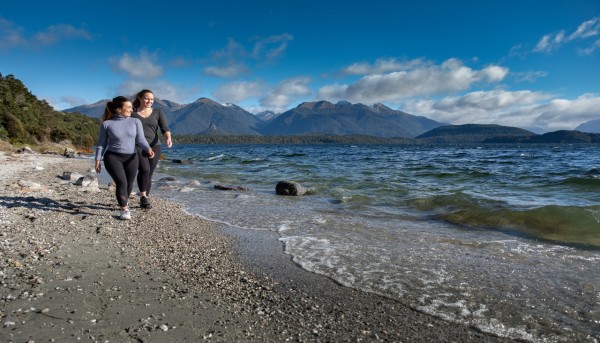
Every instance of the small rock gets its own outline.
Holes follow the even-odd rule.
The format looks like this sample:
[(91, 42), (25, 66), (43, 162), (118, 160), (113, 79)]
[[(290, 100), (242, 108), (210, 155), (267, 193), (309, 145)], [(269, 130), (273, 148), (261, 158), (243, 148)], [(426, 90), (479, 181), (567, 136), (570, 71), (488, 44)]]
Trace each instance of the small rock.
[(276, 194), (281, 195), (292, 195), (294, 196), (306, 194), (308, 190), (304, 187), (298, 183), (293, 181), (279, 181), (276, 185)]
[(239, 186), (228, 186), (218, 185), (214, 185), (214, 188), (220, 190), (240, 191), (247, 191), (251, 189)]

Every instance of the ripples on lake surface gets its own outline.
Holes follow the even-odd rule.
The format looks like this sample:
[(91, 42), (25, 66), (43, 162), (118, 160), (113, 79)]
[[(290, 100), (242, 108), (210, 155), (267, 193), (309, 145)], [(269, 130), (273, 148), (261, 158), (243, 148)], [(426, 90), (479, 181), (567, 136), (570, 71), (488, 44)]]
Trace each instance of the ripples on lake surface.
[[(164, 151), (168, 159), (193, 159), (191, 166), (162, 161), (159, 172), (201, 181), (191, 192), (160, 191), (165, 195), (185, 204), (191, 213), (230, 225), (253, 230), (270, 230), (279, 232), (288, 254), (304, 269), (328, 276), (345, 285), (391, 297), (421, 311), (455, 322), (463, 323), (497, 335), (534, 341), (599, 341), (600, 324), (600, 182), (598, 145), (566, 145), (480, 146), (341, 145), (180, 145)], [(275, 184), (281, 180), (294, 180), (314, 191), (301, 197), (281, 197), (274, 194)], [(243, 186), (253, 190), (246, 192), (227, 192), (214, 190), (214, 184)]]

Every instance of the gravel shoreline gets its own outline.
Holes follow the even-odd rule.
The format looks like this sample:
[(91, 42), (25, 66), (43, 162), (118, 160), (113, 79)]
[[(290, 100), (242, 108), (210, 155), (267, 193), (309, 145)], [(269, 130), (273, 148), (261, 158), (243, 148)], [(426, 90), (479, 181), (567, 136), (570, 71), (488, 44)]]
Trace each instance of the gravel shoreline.
[[(132, 221), (119, 221), (114, 193), (101, 184), (99, 192), (87, 192), (60, 177), (64, 172), (75, 172), (86, 175), (93, 166), (92, 159), (76, 159), (53, 155), (2, 153), (0, 157), (0, 274), (2, 278), (0, 290), (0, 342), (65, 342), (74, 341), (107, 342), (195, 342), (203, 340), (225, 342), (373, 342), (507, 342), (511, 341), (420, 313), (396, 301), (341, 286), (327, 278), (299, 269), (284, 252), (275, 232), (247, 232), (230, 228), (186, 214), (179, 205), (156, 197), (152, 199), (153, 208), (148, 211), (140, 209), (137, 197), (131, 199)], [(39, 187), (18, 185), (20, 180), (36, 183)]]

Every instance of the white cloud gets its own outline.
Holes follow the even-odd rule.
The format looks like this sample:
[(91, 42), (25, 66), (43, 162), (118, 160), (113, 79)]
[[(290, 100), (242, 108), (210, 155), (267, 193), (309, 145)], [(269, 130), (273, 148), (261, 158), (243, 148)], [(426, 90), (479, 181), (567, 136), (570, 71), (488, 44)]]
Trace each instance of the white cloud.
[(259, 82), (234, 82), (222, 85), (214, 92), (214, 96), (221, 102), (226, 102), (235, 103), (254, 97), (258, 96), (262, 93), (264, 86)]
[(536, 113), (539, 113), (534, 122), (538, 126), (543, 127), (551, 131), (563, 129), (572, 130), (581, 123), (598, 118), (600, 114), (600, 95), (594, 94), (584, 94), (573, 100), (563, 99), (554, 99), (547, 104), (543, 105), (536, 109)]
[(579, 49), (578, 52), (581, 55), (590, 55), (595, 51), (599, 49), (600, 49), (600, 40), (596, 40), (596, 41), (592, 43), (589, 47)]
[(279, 84), (266, 96), (260, 100), (261, 106), (268, 108), (276, 112), (280, 112), (289, 106), (291, 103), (303, 98), (309, 97), (312, 93), (307, 84), (312, 80), (307, 77), (297, 77), (289, 79), (283, 81)]
[(252, 50), (252, 56), (256, 59), (260, 60), (271, 61), (278, 58), (284, 53), (287, 48), (289, 42), (293, 40), (293, 36), (289, 34), (285, 33), (280, 35), (272, 35), (274, 36), (256, 38), (256, 41)]
[(514, 77), (517, 81), (522, 82), (534, 82), (539, 78), (543, 78), (548, 76), (548, 72), (544, 71), (528, 71), (524, 72), (511, 72), (510, 75)]
[(447, 97), (440, 100), (412, 100), (405, 103), (401, 110), (412, 114), (425, 116), (434, 120), (454, 124), (474, 123), (479, 124), (494, 124), (526, 128), (538, 127), (548, 131), (552, 131), (564, 129), (571, 130), (583, 122), (598, 118), (600, 103), (600, 96), (592, 94), (583, 95), (574, 100), (562, 99), (552, 99), (550, 94), (526, 90), (513, 92), (500, 90), (485, 92), (473, 92), (459, 97)]
[(234, 60), (239, 57), (244, 57), (247, 53), (243, 46), (234, 39), (232, 38), (228, 38), (226, 46), (222, 49), (214, 50), (210, 53), (210, 59), (214, 61), (227, 60)]
[(45, 31), (39, 32), (32, 37), (25, 37), (23, 28), (16, 25), (10, 21), (0, 17), (0, 48), (10, 48), (18, 46), (38, 47), (39, 46), (49, 46), (58, 43), (59, 41), (81, 39), (91, 40), (92, 36), (87, 30), (64, 24), (50, 25)]
[(0, 48), (9, 48), (21, 45), (25, 45), (26, 41), (23, 35), (23, 28), (16, 26), (11, 22), (1, 17), (0, 18)]
[(600, 17), (596, 17), (592, 19), (581, 23), (573, 33), (567, 35), (564, 30), (561, 30), (556, 33), (547, 34), (543, 36), (535, 47), (533, 51), (536, 52), (548, 53), (558, 49), (565, 44), (577, 40), (584, 40), (596, 36), (600, 34)]
[(110, 61), (116, 70), (127, 73), (131, 77), (141, 79), (150, 79), (162, 76), (163, 72), (163, 69), (160, 65), (156, 64), (156, 54), (149, 54), (145, 51), (141, 51), (139, 57), (131, 57), (128, 53), (124, 53), (120, 58), (112, 58)]
[(423, 61), (420, 59), (416, 59), (404, 62), (399, 62), (394, 58), (390, 58), (386, 59), (377, 59), (374, 64), (370, 64), (365, 62), (361, 63), (355, 63), (343, 69), (342, 71), (344, 74), (355, 75), (382, 74), (390, 72), (414, 69), (418, 66), (423, 64)]
[(485, 68), (480, 72), (481, 76), (485, 77), (488, 81), (493, 82), (499, 82), (503, 80), (507, 74), (508, 73), (508, 69), (507, 68), (494, 65)]
[(501, 81), (508, 74), (508, 69), (500, 66), (489, 66), (481, 70), (475, 70), (466, 66), (459, 59), (448, 59), (440, 65), (436, 65), (425, 63), (414, 63), (415, 68), (408, 70), (396, 71), (385, 74), (375, 74), (367, 75), (352, 84), (338, 84), (326, 85), (319, 89), (317, 98), (333, 101), (340, 100), (370, 104), (378, 102), (395, 102), (408, 97), (449, 93), (464, 91), (471, 87), (473, 83), (481, 81), (494, 82)]
[(225, 78), (233, 78), (242, 74), (247, 71), (247, 67), (241, 64), (236, 65), (222, 66), (223, 67), (215, 66), (210, 66), (205, 68), (203, 72), (207, 75)]
[(46, 31), (40, 32), (35, 35), (35, 42), (45, 46), (52, 45), (59, 41), (63, 40), (72, 39), (82, 39), (91, 40), (92, 38), (91, 34), (87, 30), (74, 27), (70, 25), (59, 24), (57, 25), (53, 25), (48, 27)]
[(564, 40), (565, 35), (565, 31), (561, 31), (556, 34), (548, 34), (543, 36), (538, 43), (534, 49), (534, 52), (550, 52), (559, 48), (562, 44)]
[(203, 69), (206, 75), (225, 78), (234, 78), (252, 69), (247, 66), (256, 63), (269, 63), (274, 61), (284, 54), (290, 41), (293, 40), (293, 36), (289, 34), (283, 34), (266, 37), (253, 38), (254, 44), (249, 50), (236, 40), (229, 38), (225, 47), (211, 52), (208, 59), (208, 65)]
[(568, 39), (570, 41), (576, 39), (583, 39), (595, 36), (600, 33), (600, 17), (597, 17), (580, 24), (576, 31), (571, 34)]

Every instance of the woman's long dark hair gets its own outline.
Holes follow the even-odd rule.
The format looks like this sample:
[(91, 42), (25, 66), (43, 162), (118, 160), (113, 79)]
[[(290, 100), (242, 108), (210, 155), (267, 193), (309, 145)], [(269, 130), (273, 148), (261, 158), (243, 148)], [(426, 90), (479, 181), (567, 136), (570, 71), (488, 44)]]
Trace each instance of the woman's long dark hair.
[(151, 90), (145, 89), (142, 90), (136, 94), (136, 96), (133, 102), (133, 108), (137, 111), (141, 104), (141, 100), (146, 94), (151, 93), (149, 94), (154, 94)]
[(123, 107), (125, 102), (131, 102), (129, 101), (131, 100), (126, 97), (122, 96), (117, 96), (107, 103), (103, 114), (102, 121), (111, 120), (114, 116), (118, 115), (117, 114), (116, 110)]

